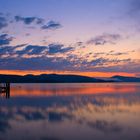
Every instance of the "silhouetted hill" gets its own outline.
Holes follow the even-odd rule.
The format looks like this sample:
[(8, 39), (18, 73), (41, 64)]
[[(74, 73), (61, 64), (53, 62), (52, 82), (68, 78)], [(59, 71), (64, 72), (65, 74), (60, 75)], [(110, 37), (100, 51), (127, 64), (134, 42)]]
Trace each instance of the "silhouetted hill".
[(0, 82), (4, 82), (17, 83), (83, 83), (102, 82), (106, 82), (105, 80), (92, 78), (90, 77), (83, 76), (73, 75), (65, 75), (49, 74), (44, 74), (40, 75), (27, 75), (23, 76), (13, 75), (0, 75)]
[(96, 83), (107, 82), (140, 82), (140, 78), (134, 77), (115, 76), (112, 77), (107, 79), (98, 79), (90, 77), (85, 76), (73, 75), (65, 75), (49, 74), (44, 74), (40, 75), (27, 75), (23, 76), (15, 75), (0, 75), (0, 83), (2, 82), (19, 83), (94, 83), (98, 82)]
[(140, 82), (140, 78), (136, 77), (130, 77), (115, 75), (117, 76), (110, 77), (114, 80), (120, 82)]

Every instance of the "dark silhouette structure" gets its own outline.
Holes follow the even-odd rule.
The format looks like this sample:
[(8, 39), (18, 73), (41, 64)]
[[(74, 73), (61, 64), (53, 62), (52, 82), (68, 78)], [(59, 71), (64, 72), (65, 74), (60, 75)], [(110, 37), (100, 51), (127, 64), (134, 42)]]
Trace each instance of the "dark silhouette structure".
[(10, 99), (10, 83), (1, 83), (0, 86), (0, 94), (5, 96), (7, 100), (9, 97)]
[(106, 78), (101, 79), (103, 78), (96, 78), (84, 76), (76, 75), (71, 75), (49, 74), (33, 75), (26, 75), (22, 76), (18, 75), (8, 75), (0, 74), (0, 82), (5, 83), (9, 82), (10, 83), (97, 83), (114, 82), (140, 82), (140, 77), (131, 77), (119, 76), (115, 76), (108, 78), (104, 79)]

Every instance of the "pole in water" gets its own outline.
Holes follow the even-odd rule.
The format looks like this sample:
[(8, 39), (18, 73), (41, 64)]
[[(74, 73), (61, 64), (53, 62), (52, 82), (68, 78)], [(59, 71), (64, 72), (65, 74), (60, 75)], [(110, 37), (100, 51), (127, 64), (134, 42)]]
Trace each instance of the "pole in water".
[(6, 98), (10, 98), (10, 83), (6, 83)]

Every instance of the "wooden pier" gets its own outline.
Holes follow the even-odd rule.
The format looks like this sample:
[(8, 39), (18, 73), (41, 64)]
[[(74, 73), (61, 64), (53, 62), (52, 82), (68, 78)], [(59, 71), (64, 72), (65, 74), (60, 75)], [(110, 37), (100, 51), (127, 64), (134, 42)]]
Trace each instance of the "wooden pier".
[(10, 83), (0, 83), (0, 95), (4, 95), (6, 98), (10, 98)]

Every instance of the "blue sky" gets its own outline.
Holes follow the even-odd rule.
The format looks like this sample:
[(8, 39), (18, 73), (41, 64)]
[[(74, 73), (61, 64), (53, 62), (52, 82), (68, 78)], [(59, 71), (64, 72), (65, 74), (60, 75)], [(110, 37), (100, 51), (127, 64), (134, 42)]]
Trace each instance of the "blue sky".
[(1, 74), (8, 70), (12, 71), (26, 71), (34, 73), (38, 71), (48, 72), (79, 73), (89, 73), (93, 75), (98, 72), (105, 73), (125, 73), (139, 76), (140, 52), (140, 30), (139, 26), (140, 20), (140, 0), (68, 0), (0, 0), (0, 56)]

